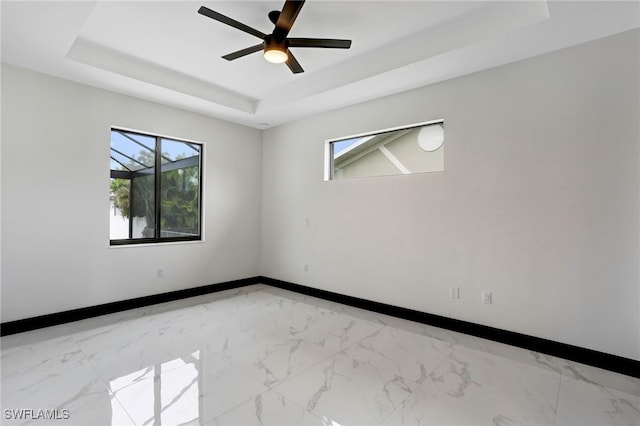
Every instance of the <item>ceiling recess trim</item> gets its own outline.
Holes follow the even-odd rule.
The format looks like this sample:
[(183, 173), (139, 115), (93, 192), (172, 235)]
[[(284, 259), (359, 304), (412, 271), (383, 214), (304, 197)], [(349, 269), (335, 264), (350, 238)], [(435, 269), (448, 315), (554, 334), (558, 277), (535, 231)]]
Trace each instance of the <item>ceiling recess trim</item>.
[[(539, 0), (531, 2), (502, 2), (456, 17), (400, 40), (396, 40), (364, 54), (344, 61), (340, 67), (331, 67), (314, 74), (314, 85), (305, 80), (290, 82), (285, 92), (279, 87), (264, 95), (257, 105), (257, 112), (276, 110), (289, 104), (340, 88), (346, 88), (353, 84), (383, 75), (426, 60), (433, 59), (465, 47), (476, 45), (480, 42), (508, 34), (520, 29), (550, 19), (547, 1)], [(405, 82), (399, 79), (396, 86), (402, 86)], [(351, 72), (345, 73), (345, 68)]]
[(182, 73), (127, 55), (86, 39), (80, 37), (75, 40), (65, 58), (84, 64), (158, 86), (169, 89), (215, 103), (237, 111), (254, 115), (256, 111), (258, 100)]

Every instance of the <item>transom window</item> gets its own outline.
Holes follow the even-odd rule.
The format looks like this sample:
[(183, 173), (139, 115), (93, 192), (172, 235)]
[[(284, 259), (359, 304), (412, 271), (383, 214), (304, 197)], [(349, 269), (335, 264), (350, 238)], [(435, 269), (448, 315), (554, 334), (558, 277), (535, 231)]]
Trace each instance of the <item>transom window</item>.
[(433, 121), (325, 141), (325, 180), (331, 180), (416, 173), (433, 172), (440, 172), (444, 170), (444, 157), (443, 153), (444, 133), (444, 120), (438, 120)]
[(111, 245), (201, 240), (202, 175), (201, 170), (203, 145), (199, 143), (184, 141), (113, 128), (111, 132), (110, 171), (110, 241)]

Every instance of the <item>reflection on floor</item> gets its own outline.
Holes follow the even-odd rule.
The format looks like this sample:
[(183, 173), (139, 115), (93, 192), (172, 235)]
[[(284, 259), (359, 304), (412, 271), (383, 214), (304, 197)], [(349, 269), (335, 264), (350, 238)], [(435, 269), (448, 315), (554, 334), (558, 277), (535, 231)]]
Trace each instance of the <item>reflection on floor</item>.
[(640, 380), (470, 336), (365, 311), (260, 285), (124, 312), (2, 338), (2, 424), (109, 425), (419, 425), (640, 425)]

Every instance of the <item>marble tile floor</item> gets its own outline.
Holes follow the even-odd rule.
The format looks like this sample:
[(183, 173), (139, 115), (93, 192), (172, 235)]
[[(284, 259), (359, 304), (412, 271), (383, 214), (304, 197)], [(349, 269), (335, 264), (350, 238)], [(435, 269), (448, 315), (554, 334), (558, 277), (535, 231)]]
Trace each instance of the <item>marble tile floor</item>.
[(374, 313), (262, 285), (257, 285), (123, 312), (1, 338), (1, 380), (2, 424), (57, 425), (331, 425), (640, 425), (640, 383), (638, 379), (450, 331)]

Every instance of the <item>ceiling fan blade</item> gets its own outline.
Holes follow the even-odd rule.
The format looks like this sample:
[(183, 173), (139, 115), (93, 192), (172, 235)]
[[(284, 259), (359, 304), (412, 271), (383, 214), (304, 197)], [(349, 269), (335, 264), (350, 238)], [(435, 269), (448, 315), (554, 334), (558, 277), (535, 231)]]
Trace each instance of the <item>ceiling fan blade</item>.
[(304, 0), (287, 0), (285, 3), (276, 23), (273, 35), (276, 39), (281, 41), (285, 39), (292, 27), (301, 9), (304, 4)]
[(243, 49), (225, 55), (221, 57), (229, 61), (234, 60), (252, 53), (257, 52), (264, 49), (264, 45), (265, 44), (261, 43), (256, 45)]
[(289, 47), (300, 47), (323, 48), (330, 48), (349, 49), (351, 45), (351, 40), (339, 39), (330, 39), (308, 38), (289, 38)]
[(304, 70), (301, 66), (300, 64), (290, 50), (287, 49), (288, 60), (286, 62), (287, 65), (291, 71), (295, 74), (304, 72)]
[(263, 39), (267, 35), (260, 31), (246, 25), (233, 19), (212, 10), (204, 6), (201, 6), (198, 11), (199, 14), (203, 15), (215, 20), (223, 23), (257, 37)]

